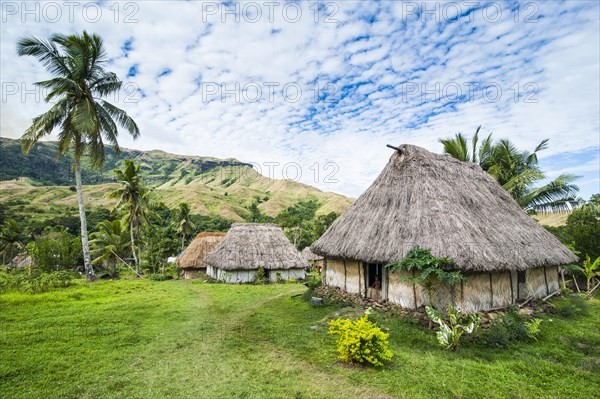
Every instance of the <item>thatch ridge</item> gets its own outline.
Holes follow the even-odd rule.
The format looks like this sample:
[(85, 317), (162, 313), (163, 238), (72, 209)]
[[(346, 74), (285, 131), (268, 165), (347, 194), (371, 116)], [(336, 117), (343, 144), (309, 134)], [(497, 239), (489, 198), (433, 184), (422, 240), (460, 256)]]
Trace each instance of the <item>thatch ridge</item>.
[(311, 247), (312, 252), (329, 257), (355, 259), (369, 262), (386, 263), (400, 259), (416, 244), (432, 249), (433, 255), (450, 257), (459, 269), (467, 271), (521, 270), (542, 266), (561, 265), (577, 261), (577, 257), (532, 218), (524, 212), (509, 194), (487, 173), (475, 164), (462, 162), (447, 156), (435, 154), (414, 145), (402, 145), (391, 157), (389, 162), (375, 181), (329, 228)]
[(289, 269), (306, 267), (306, 262), (295, 247), (288, 240), (280, 226), (273, 224), (247, 223), (235, 223), (231, 228), (221, 243), (205, 258), (205, 262), (210, 265), (225, 270), (255, 270), (260, 268), (267, 269)]
[(301, 252), (302, 257), (308, 262), (315, 261), (324, 260), (323, 256), (313, 253), (310, 249), (310, 247), (305, 247)]
[(207, 267), (207, 265), (204, 261), (205, 256), (209, 254), (222, 240), (226, 233), (220, 232), (202, 232), (196, 236), (193, 240), (177, 259), (178, 266), (183, 269), (203, 269)]

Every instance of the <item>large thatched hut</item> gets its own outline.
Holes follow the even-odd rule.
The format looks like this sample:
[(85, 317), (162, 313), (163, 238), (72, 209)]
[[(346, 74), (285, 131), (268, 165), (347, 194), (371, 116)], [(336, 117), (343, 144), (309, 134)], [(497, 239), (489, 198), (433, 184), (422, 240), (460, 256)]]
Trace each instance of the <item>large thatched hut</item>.
[(432, 249), (433, 256), (450, 258), (458, 269), (466, 275), (467, 282), (451, 288), (438, 286), (433, 296), (434, 305), (440, 308), (451, 302), (467, 311), (477, 311), (504, 306), (529, 297), (541, 298), (559, 289), (558, 266), (577, 261), (576, 256), (521, 209), (508, 193), (491, 177), (476, 164), (462, 162), (446, 156), (433, 154), (422, 148), (411, 145), (402, 145), (391, 157), (390, 161), (372, 185), (330, 227), (311, 247), (312, 252), (326, 256), (326, 284), (338, 287), (353, 293), (386, 300), (412, 309), (428, 303), (427, 295), (419, 286), (405, 280), (401, 281), (399, 273), (389, 271), (385, 265), (403, 258), (414, 245)]
[(318, 255), (314, 253), (310, 250), (310, 247), (305, 247), (301, 252), (302, 257), (305, 259), (307, 264), (311, 265), (315, 262), (320, 262), (324, 260), (324, 256)]
[(223, 240), (204, 260), (208, 264), (207, 274), (216, 279), (231, 283), (245, 283), (255, 281), (258, 269), (263, 269), (267, 278), (271, 281), (275, 281), (279, 278), (287, 280), (304, 278), (306, 263), (298, 251), (289, 241), (280, 226), (273, 224), (243, 223), (236, 223), (231, 228)]
[(177, 264), (182, 270), (182, 277), (188, 279), (197, 277), (199, 272), (206, 269), (207, 265), (204, 261), (204, 259), (223, 239), (226, 233), (218, 232), (204, 232), (197, 235), (193, 241), (188, 246), (177, 259)]

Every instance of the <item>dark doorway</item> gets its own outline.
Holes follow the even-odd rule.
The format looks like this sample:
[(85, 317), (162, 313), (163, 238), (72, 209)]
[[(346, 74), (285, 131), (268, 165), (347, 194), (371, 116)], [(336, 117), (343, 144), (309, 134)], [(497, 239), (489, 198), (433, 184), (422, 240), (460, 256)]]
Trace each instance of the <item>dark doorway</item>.
[(367, 266), (367, 286), (373, 288), (378, 288), (375, 286), (377, 281), (379, 282), (379, 288), (381, 288), (382, 274), (382, 265), (378, 264), (368, 263)]
[(365, 265), (365, 273), (366, 297), (377, 300), (382, 299), (383, 275), (383, 264), (367, 263)]

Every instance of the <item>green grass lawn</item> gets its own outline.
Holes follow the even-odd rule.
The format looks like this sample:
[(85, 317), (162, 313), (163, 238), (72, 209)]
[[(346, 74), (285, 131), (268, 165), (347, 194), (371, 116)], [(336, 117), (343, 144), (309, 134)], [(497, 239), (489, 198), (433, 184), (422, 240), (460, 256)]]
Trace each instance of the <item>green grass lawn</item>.
[(592, 300), (590, 315), (570, 318), (543, 316), (542, 334), (538, 342), (514, 344), (507, 349), (488, 349), (469, 343), (455, 352), (447, 352), (438, 347), (434, 334), (403, 320), (378, 317), (382, 326), (390, 328), (390, 341), (395, 357), (389, 364), (380, 369), (344, 366), (336, 362), (335, 338), (327, 335), (323, 319), (338, 311), (332, 307), (314, 308), (292, 295), (303, 292), (302, 285), (275, 285), (263, 286), (208, 284), (190, 281), (132, 281), (122, 280), (84, 284), (44, 294), (11, 293), (0, 295), (0, 398), (28, 398), (124, 398), (128, 399), (175, 398), (481, 398), (598, 398), (600, 393), (600, 300)]

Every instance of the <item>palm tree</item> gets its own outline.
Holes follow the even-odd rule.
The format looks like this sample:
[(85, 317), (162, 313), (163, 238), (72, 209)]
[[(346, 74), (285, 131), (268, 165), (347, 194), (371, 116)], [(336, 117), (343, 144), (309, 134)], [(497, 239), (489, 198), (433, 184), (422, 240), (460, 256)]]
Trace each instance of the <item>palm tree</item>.
[(441, 139), (438, 141), (444, 145), (444, 153), (464, 162), (478, 163), (485, 171), (489, 168), (491, 159), (493, 152), (493, 141), (491, 132), (480, 144), (479, 141), (479, 133), (482, 126), (478, 126), (474, 135), (471, 141), (471, 148), (469, 148), (466, 138), (461, 133), (457, 133), (454, 138), (446, 139)]
[(114, 73), (106, 71), (103, 67), (107, 60), (102, 40), (99, 36), (85, 32), (81, 35), (68, 35), (54, 34), (46, 41), (33, 37), (23, 38), (18, 41), (18, 55), (36, 57), (53, 77), (49, 80), (37, 82), (35, 85), (48, 90), (45, 102), (55, 101), (54, 105), (45, 113), (34, 118), (32, 124), (22, 136), (23, 153), (27, 154), (43, 136), (49, 135), (53, 130), (58, 129), (59, 144), (56, 158), (72, 153), (77, 195), (81, 225), (81, 236), (86, 276), (89, 280), (95, 279), (89, 248), (86, 217), (83, 195), (81, 173), (81, 160), (84, 155), (89, 155), (93, 167), (101, 168), (105, 159), (104, 140), (119, 154), (117, 123), (124, 128), (136, 139), (139, 135), (139, 130), (135, 122), (124, 111), (101, 98), (119, 91), (122, 83)]
[(568, 210), (572, 204), (579, 202), (576, 195), (579, 189), (573, 183), (576, 177), (571, 175), (562, 175), (542, 186), (535, 186), (538, 182), (546, 178), (538, 164), (538, 152), (548, 148), (548, 139), (543, 140), (533, 152), (521, 151), (509, 140), (503, 139), (493, 143), (491, 134), (477, 147), (480, 126), (473, 137), (470, 151), (466, 139), (460, 132), (453, 138), (438, 140), (444, 145), (444, 153), (462, 161), (477, 163), (495, 179), (519, 204), (526, 211), (531, 213)]
[(129, 235), (127, 229), (119, 219), (114, 221), (104, 221), (98, 224), (98, 231), (90, 234), (91, 242), (92, 254), (95, 258), (93, 263), (102, 263), (106, 265), (112, 277), (116, 274), (116, 266), (118, 262), (125, 257), (131, 245)]
[(3, 256), (3, 263), (6, 264), (6, 257), (9, 263), (17, 253), (24, 247), (23, 243), (26, 233), (24, 229), (13, 219), (10, 219), (5, 221), (0, 230), (0, 252)]
[(180, 235), (181, 233), (181, 250), (183, 251), (185, 248), (185, 237), (193, 232), (195, 226), (190, 218), (190, 206), (186, 203), (181, 203), (177, 212), (177, 230)]
[(114, 170), (119, 187), (109, 194), (109, 198), (118, 199), (115, 209), (121, 209), (125, 211), (125, 220), (129, 225), (129, 229), (132, 255), (134, 259), (137, 275), (141, 277), (141, 271), (139, 265), (139, 258), (136, 252), (136, 235), (139, 242), (140, 234), (140, 226), (142, 220), (148, 221), (148, 197), (151, 189), (146, 188), (140, 176), (140, 165), (129, 159), (125, 159), (123, 170), (117, 169)]

